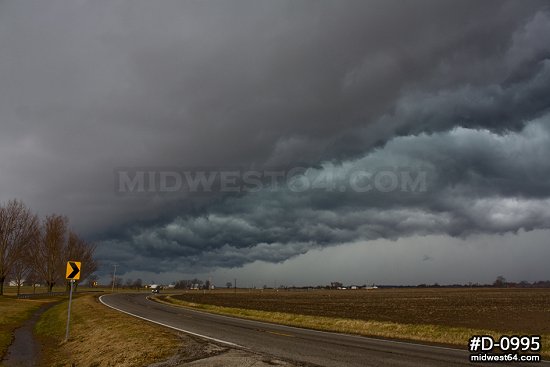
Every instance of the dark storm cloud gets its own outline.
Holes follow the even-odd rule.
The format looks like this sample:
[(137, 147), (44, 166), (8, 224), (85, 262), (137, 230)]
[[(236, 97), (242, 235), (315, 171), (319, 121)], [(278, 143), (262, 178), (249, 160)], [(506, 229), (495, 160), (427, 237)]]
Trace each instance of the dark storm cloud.
[[(313, 248), (362, 239), (397, 238), (414, 234), (439, 233), (461, 236), (478, 232), (498, 233), (525, 228), (546, 228), (549, 171), (541, 152), (547, 153), (547, 117), (550, 87), (549, 10), (546, 2), (456, 1), (236, 2), (109, 2), (85, 1), (19, 2), (0, 2), (0, 167), (1, 201), (17, 196), (44, 214), (54, 211), (68, 214), (77, 228), (92, 238), (102, 238), (101, 256), (135, 268), (165, 264), (202, 267), (235, 266), (259, 259), (278, 262)], [(332, 169), (344, 179), (352, 170), (385, 167), (403, 167), (429, 171), (427, 193), (343, 193), (267, 191), (233, 197), (195, 198), (187, 195), (136, 197), (115, 196), (112, 171), (117, 167), (194, 166), (240, 167), (293, 166), (299, 161), (313, 167), (310, 174)]]
[[(133, 249), (149, 258), (161, 258), (175, 268), (203, 270), (211, 266), (236, 267), (255, 260), (278, 262), (303, 253), (312, 248), (361, 240), (392, 239), (414, 235), (443, 234), (462, 237), (482, 233), (501, 233), (550, 228), (550, 188), (547, 183), (550, 176), (550, 164), (544, 157), (550, 156), (550, 114), (528, 123), (521, 131), (501, 135), (485, 130), (459, 128), (443, 133), (395, 138), (382, 148), (363, 157), (338, 164), (326, 163), (303, 174), (310, 184), (324, 178), (331, 178), (334, 189), (326, 190), (327, 186), (295, 192), (292, 186), (273, 191), (265, 190), (239, 197), (232, 197), (210, 206), (203, 215), (179, 217), (163, 225), (136, 229), (125, 239), (116, 245)], [(426, 191), (397, 189), (386, 192), (377, 191), (375, 187), (367, 192), (356, 192), (349, 187), (354, 172), (375, 172), (375, 167), (390, 167), (397, 162), (407, 166), (412, 173), (426, 172)], [(339, 187), (346, 187), (346, 192), (339, 192)]]

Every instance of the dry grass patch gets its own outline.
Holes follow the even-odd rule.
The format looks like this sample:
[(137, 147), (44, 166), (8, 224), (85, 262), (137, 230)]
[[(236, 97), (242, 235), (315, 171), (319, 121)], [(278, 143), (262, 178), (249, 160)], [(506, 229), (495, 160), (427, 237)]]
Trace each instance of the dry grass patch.
[(36, 332), (46, 347), (44, 365), (65, 366), (141, 366), (165, 360), (176, 353), (181, 346), (181, 339), (174, 333), (164, 328), (143, 321), (110, 309), (102, 305), (95, 296), (87, 295), (73, 299), (71, 321), (70, 338), (68, 342), (64, 342), (67, 311), (67, 302), (53, 307), (44, 313), (35, 327)]

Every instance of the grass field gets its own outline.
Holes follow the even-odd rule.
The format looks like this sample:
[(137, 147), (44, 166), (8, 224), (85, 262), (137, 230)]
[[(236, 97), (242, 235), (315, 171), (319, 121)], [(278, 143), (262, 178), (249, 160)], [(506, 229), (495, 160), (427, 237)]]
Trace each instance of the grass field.
[[(23, 286), (19, 289), (21, 294), (44, 294), (48, 293), (48, 288), (44, 286), (34, 288), (34, 290), (32, 286)], [(87, 287), (84, 283), (75, 288), (75, 291), (82, 292), (98, 292), (111, 293), (111, 287), (93, 287), (95, 288)], [(9, 286), (4, 285), (4, 294), (10, 296), (15, 296), (17, 293), (17, 287)], [(66, 285), (57, 285), (53, 287), (52, 292), (63, 292), (67, 291)], [(122, 288), (116, 290), (117, 293), (124, 292), (136, 292), (136, 289)], [(141, 290), (142, 292), (147, 291), (143, 287)]]
[(141, 366), (165, 360), (175, 354), (182, 347), (182, 339), (172, 331), (140, 320), (110, 309), (99, 303), (97, 297), (90, 295), (84, 295), (72, 300), (71, 334), (68, 342), (64, 342), (66, 320), (67, 314), (67, 301), (51, 308), (44, 313), (35, 327), (35, 331), (44, 347), (44, 365), (51, 366), (70, 366), (74, 365), (85, 366)]
[[(23, 294), (30, 294), (34, 293), (36, 294), (47, 293), (48, 290), (47, 287), (37, 287), (33, 289), (33, 287), (31, 286), (22, 286), (20, 289), (20, 293)], [(4, 285), (4, 295), (9, 296), (16, 296), (17, 292), (17, 287), (8, 286)], [(56, 292), (60, 292), (65, 291), (65, 287), (57, 286), (51, 291)]]
[(312, 291), (306, 292), (272, 291), (243, 293), (221, 292), (189, 292), (179, 295), (165, 297), (166, 301), (219, 313), (318, 329), (355, 333), (363, 335), (423, 341), (446, 344), (465, 346), (469, 336), (474, 334), (511, 335), (535, 334), (543, 336), (543, 355), (550, 357), (550, 289), (441, 289), (381, 289), (370, 291)]
[[(180, 359), (189, 357), (183, 347), (185, 343), (194, 345), (194, 350), (188, 353), (197, 354), (202, 353), (193, 340), (184, 339), (172, 331), (140, 320), (110, 309), (99, 303), (96, 295), (82, 293), (73, 297), (70, 338), (68, 342), (64, 342), (67, 311), (67, 296), (30, 299), (16, 299), (15, 288), (6, 288), (7, 295), (0, 297), (0, 361), (7, 350), (12, 340), (13, 331), (24, 323), (36, 311), (43, 305), (52, 302), (61, 302), (46, 311), (35, 326), (35, 333), (43, 348), (41, 366), (71, 366), (75, 365), (94, 366), (141, 366), (165, 360), (178, 353)], [(22, 293), (32, 293), (32, 288), (22, 289)], [(56, 287), (53, 291), (57, 292), (64, 291), (64, 287)], [(44, 293), (44, 289), (37, 289), (37, 293)]]
[[(0, 297), (0, 361), (5, 354), (12, 340), (14, 330), (20, 327), (36, 311), (43, 305), (49, 303), (59, 301), (63, 299), (62, 297), (54, 297), (27, 299), (16, 299), (17, 287), (12, 287), (4, 284), (4, 295)], [(47, 293), (47, 287), (37, 287), (34, 289), (30, 286), (25, 286), (20, 288), (20, 293), (37, 294)], [(61, 292), (65, 291), (65, 286), (58, 286), (53, 289), (54, 292)]]
[(5, 354), (12, 340), (13, 331), (20, 326), (41, 306), (46, 303), (54, 301), (58, 299), (21, 300), (19, 300), (12, 296), (0, 296), (0, 361)]
[(292, 292), (287, 291), (243, 293), (234, 294), (230, 292), (208, 293), (191, 292), (176, 296), (179, 299), (191, 302), (238, 308), (319, 316), (416, 324), (426, 324), (487, 329), (498, 331), (520, 330), (532, 334), (550, 334), (550, 289), (452, 289), (381, 289), (370, 291), (326, 291)]

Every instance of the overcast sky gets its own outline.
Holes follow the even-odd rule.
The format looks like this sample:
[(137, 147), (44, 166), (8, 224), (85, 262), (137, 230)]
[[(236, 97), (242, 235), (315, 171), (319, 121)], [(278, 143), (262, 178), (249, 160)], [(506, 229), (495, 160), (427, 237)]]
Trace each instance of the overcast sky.
[[(325, 284), (331, 281), (388, 284), (491, 282), (500, 274), (514, 281), (550, 279), (549, 267), (542, 261), (550, 257), (550, 7), (547, 1), (138, 1), (11, 1), (0, 1), (0, 202), (17, 197), (42, 216), (53, 212), (68, 215), (72, 228), (98, 244), (99, 273), (105, 280), (116, 262), (121, 277), (160, 282), (211, 276), (218, 285), (237, 277), (242, 285)], [(209, 192), (197, 192), (176, 180), (198, 173), (238, 172), (237, 184), (247, 172), (261, 173), (254, 190), (229, 191), (217, 186)], [(129, 192), (120, 188), (138, 188), (140, 172), (169, 172), (173, 191), (146, 184), (144, 192)], [(272, 171), (300, 173), (275, 185), (264, 174)], [(331, 186), (310, 187), (328, 177)]]

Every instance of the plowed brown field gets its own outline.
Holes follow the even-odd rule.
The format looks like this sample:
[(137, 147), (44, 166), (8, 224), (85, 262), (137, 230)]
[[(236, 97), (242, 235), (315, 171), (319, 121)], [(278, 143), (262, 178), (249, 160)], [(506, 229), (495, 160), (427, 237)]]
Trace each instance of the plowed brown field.
[(480, 289), (476, 288), (464, 289), (457, 288), (417, 289), (406, 289), (347, 290), (313, 291), (241, 291), (235, 294), (227, 291), (213, 291), (204, 293), (199, 291), (190, 291), (174, 297), (188, 302), (246, 309), (365, 320), (387, 321), (408, 324), (427, 324), (495, 330), (501, 332), (514, 332), (524, 334), (550, 334), (550, 289)]

